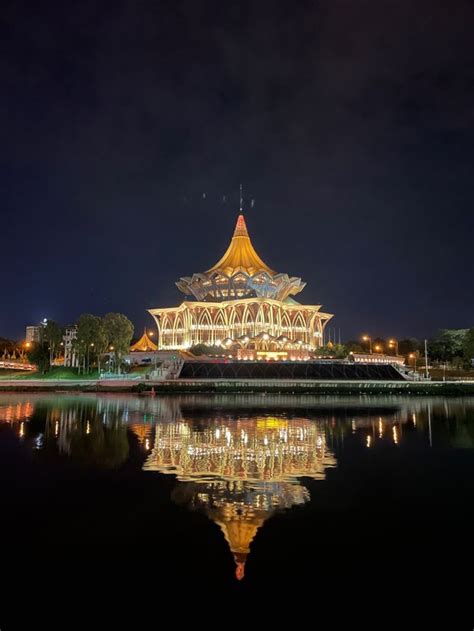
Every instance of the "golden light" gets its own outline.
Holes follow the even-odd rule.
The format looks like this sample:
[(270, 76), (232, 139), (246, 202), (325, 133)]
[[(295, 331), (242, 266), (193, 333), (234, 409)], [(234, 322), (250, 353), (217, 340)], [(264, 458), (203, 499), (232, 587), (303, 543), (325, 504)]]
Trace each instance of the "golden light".
[(149, 331), (149, 336), (152, 337), (154, 336), (154, 331)]
[(25, 348), (30, 348), (31, 344), (30, 342), (26, 342), (25, 346), (27, 347)]
[(371, 338), (367, 335), (364, 335), (362, 338), (363, 341), (369, 341), (370, 339)]
[(366, 445), (369, 449), (371, 446), (371, 436), (369, 435), (367, 435), (366, 440)]
[(110, 351), (113, 351), (114, 349), (113, 345), (112, 347), (111, 345), (109, 348)]
[(376, 351), (380, 351), (382, 350), (381, 346), (377, 345), (374, 347)]

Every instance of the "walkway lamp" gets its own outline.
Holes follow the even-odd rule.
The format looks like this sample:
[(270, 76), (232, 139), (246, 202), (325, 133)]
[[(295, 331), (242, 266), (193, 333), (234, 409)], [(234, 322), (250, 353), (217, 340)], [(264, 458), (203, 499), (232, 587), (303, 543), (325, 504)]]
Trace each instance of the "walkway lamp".
[(398, 340), (394, 339), (390, 339), (388, 342), (389, 349), (390, 348), (395, 348), (395, 353), (397, 357), (398, 355)]
[(371, 355), (372, 353), (372, 340), (370, 336), (366, 335), (365, 334), (362, 338), (362, 340), (369, 343), (369, 351)]

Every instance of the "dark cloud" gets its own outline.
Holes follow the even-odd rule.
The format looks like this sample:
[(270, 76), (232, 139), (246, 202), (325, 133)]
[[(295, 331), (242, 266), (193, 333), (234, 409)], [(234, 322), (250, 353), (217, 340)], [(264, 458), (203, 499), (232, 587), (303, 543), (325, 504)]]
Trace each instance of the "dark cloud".
[(1, 17), (0, 66), (3, 97), (0, 101), (1, 131), (1, 236), (4, 261), (0, 274), (5, 302), (0, 321), (5, 334), (20, 336), (24, 325), (46, 314), (66, 322), (82, 311), (125, 310), (141, 328), (149, 306), (175, 303), (181, 298), (172, 283), (181, 275), (207, 268), (223, 251), (232, 228), (238, 203), (238, 184), (243, 181), (249, 206), (248, 222), (259, 250), (273, 267), (303, 276), (309, 283), (302, 297), (334, 312), (346, 337), (364, 329), (398, 335), (430, 333), (439, 326), (472, 326), (473, 303), (468, 290), (472, 273), (472, 210), (471, 159), (473, 140), (474, 51), (472, 45), (473, 4), (467, 1), (377, 0), (194, 2), (189, 1), (52, 2), (42, 5), (24, 0), (7, 0)]

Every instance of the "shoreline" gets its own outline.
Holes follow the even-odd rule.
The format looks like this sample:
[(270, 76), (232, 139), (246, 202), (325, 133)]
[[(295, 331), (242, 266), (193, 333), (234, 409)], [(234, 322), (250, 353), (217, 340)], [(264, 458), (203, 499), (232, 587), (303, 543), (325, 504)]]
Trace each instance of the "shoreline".
[(250, 393), (287, 394), (353, 395), (406, 394), (416, 396), (474, 396), (474, 381), (430, 381), (426, 382), (392, 381), (333, 381), (283, 380), (232, 380), (224, 379), (156, 381), (142, 381), (122, 379), (110, 380), (39, 380), (10, 380), (0, 381), (0, 392), (76, 392), (127, 393), (145, 396), (150, 396), (153, 388), (156, 394), (188, 394), (193, 393), (214, 394), (246, 394)]

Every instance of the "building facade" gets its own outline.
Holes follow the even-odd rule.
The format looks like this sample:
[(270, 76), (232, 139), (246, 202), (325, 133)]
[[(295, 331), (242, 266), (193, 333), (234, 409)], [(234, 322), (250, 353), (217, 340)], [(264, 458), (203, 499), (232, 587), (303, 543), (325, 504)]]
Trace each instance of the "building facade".
[(41, 333), (43, 326), (38, 326), (32, 325), (26, 327), (25, 338), (26, 343), (39, 343), (41, 340)]
[(77, 338), (77, 325), (66, 326), (63, 337), (64, 359), (64, 367), (79, 367), (79, 362), (78, 357), (75, 351), (74, 342)]
[(322, 345), (324, 328), (333, 315), (321, 311), (321, 305), (303, 305), (292, 298), (306, 286), (300, 278), (275, 272), (262, 261), (252, 245), (245, 222), (244, 215), (240, 214), (229, 246), (223, 257), (211, 268), (205, 272), (182, 278), (175, 284), (188, 298), (177, 307), (150, 309), (150, 313), (155, 319), (159, 333), (159, 350), (187, 349), (200, 344), (218, 346), (240, 352), (263, 351), (275, 354), (275, 358), (281, 358), (289, 352), (313, 350)]

